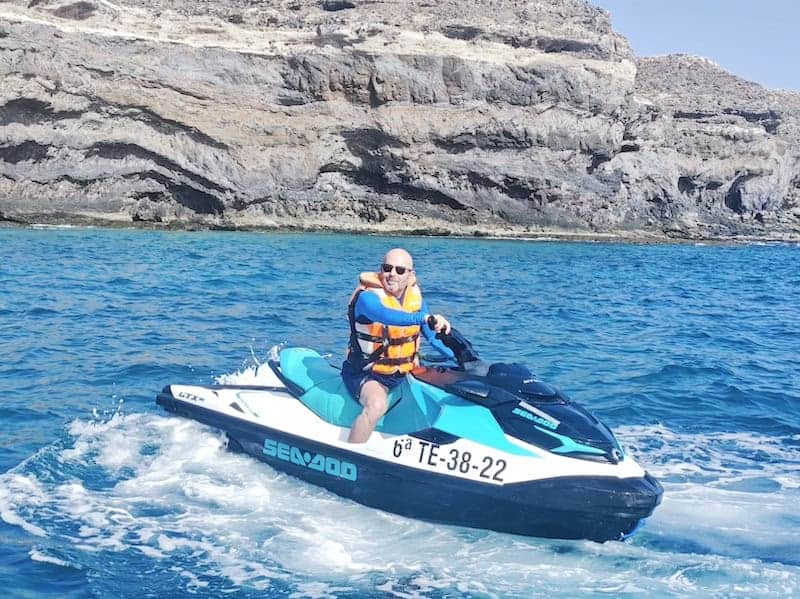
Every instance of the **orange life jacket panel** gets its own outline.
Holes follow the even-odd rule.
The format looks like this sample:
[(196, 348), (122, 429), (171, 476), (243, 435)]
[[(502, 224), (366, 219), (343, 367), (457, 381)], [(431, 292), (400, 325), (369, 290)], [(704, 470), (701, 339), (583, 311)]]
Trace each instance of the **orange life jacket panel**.
[(409, 312), (418, 312), (422, 305), (422, 294), (414, 278), (410, 280), (401, 301), (384, 291), (378, 273), (362, 273), (349, 303), (349, 315), (351, 330), (351, 336), (348, 352), (348, 359), (356, 361), (363, 370), (369, 369), (378, 374), (408, 373), (417, 365), (420, 329), (419, 325), (403, 326), (386, 325), (379, 322), (361, 323), (355, 321), (354, 306), (360, 293), (375, 293), (387, 308)]

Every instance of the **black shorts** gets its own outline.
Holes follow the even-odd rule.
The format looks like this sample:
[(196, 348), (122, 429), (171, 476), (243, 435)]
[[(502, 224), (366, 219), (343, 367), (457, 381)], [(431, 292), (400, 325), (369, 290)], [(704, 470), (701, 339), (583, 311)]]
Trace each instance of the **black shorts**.
[(391, 390), (400, 384), (404, 379), (406, 375), (403, 373), (396, 373), (387, 375), (375, 373), (370, 370), (365, 371), (357, 369), (352, 363), (347, 360), (343, 362), (341, 375), (346, 387), (354, 399), (358, 402), (362, 386), (369, 380), (374, 380)]

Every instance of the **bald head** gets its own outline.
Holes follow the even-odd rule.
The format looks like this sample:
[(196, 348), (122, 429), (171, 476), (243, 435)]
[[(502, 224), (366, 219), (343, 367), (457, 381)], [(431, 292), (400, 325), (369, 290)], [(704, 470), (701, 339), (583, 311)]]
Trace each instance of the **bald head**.
[(387, 252), (384, 257), (380, 272), (380, 276), (382, 284), (386, 292), (398, 298), (403, 295), (410, 280), (413, 272), (413, 260), (409, 252), (401, 248), (395, 248)]
[(401, 248), (393, 248), (384, 256), (383, 263), (386, 264), (391, 264), (405, 267), (413, 271), (413, 259), (409, 252)]

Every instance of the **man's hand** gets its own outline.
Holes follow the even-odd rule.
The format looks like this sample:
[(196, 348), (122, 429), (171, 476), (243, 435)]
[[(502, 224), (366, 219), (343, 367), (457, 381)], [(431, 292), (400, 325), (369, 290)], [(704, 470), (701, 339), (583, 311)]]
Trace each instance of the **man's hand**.
[(446, 334), (450, 334), (451, 326), (448, 320), (441, 315), (435, 314), (437, 315), (432, 315), (433, 321), (433, 329), (438, 333), (443, 332)]

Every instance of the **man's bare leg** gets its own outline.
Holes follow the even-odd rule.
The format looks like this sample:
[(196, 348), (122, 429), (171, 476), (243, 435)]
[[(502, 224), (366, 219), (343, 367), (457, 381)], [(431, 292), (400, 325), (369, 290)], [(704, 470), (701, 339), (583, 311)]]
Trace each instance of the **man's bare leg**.
[(365, 443), (369, 438), (377, 423), (383, 416), (386, 412), (388, 401), (388, 389), (376, 381), (370, 379), (362, 386), (360, 394), (359, 401), (363, 407), (362, 411), (353, 424), (348, 439), (349, 443)]

